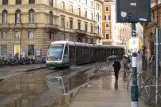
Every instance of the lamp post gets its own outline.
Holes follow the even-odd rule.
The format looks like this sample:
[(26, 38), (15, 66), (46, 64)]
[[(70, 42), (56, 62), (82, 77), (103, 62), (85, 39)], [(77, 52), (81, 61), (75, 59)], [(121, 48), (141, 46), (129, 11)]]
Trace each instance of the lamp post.
[[(138, 107), (138, 92), (137, 77), (137, 54), (138, 53), (134, 52), (132, 54), (132, 79), (131, 94), (131, 98), (132, 100), (131, 107)], [(132, 37), (136, 37), (136, 27), (135, 23), (132, 23)]]

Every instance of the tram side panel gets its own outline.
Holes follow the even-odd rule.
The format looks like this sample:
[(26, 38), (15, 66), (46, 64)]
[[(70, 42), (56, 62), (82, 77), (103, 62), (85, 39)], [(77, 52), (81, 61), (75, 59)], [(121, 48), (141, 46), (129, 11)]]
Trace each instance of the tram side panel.
[(111, 50), (112, 49), (108, 48), (106, 50), (106, 58), (108, 58), (111, 54)]
[(76, 53), (75, 55), (76, 50), (74, 45), (69, 45), (69, 61), (70, 65), (72, 65), (76, 63)]
[(90, 54), (89, 52), (90, 56), (90, 61), (91, 63), (95, 62), (95, 53), (94, 55), (95, 51), (94, 47), (91, 47), (90, 50)]
[(76, 64), (80, 64), (81, 62), (81, 55), (82, 57), (81, 47), (80, 46), (76, 46)]

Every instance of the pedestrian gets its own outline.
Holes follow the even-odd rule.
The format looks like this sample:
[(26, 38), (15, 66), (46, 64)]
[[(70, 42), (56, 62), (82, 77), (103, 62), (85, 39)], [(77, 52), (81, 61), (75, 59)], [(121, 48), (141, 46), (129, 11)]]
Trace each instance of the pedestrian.
[(126, 57), (123, 58), (124, 71), (128, 70), (127, 69), (127, 66), (128, 62)]
[(114, 69), (115, 78), (116, 82), (118, 81), (119, 73), (119, 71), (121, 67), (121, 65), (117, 58), (116, 58), (113, 65)]

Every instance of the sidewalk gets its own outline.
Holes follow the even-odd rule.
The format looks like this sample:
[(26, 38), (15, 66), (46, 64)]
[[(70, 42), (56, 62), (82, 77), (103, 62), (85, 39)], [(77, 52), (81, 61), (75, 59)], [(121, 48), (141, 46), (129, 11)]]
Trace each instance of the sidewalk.
[(13, 76), (15, 74), (21, 73), (27, 71), (25, 72), (38, 69), (44, 68), (47, 66), (44, 64), (31, 64), (29, 65), (19, 65), (15, 66), (17, 65), (13, 66), (8, 66), (0, 67), (0, 80), (3, 79), (7, 78), (5, 77)]
[[(113, 67), (111, 66), (109, 67), (105, 67), (103, 68), (99, 71), (100, 73), (103, 72), (102, 75), (104, 72), (104, 75), (102, 76), (97, 80), (92, 81), (89, 85), (81, 89), (80, 90), (78, 94), (75, 98), (73, 102), (71, 103), (70, 107), (131, 107), (131, 95), (130, 90), (127, 90), (126, 85), (127, 84), (124, 78), (123, 72), (120, 72), (119, 79), (118, 83), (115, 83), (115, 79), (113, 71)], [(150, 107), (148, 103), (146, 103), (141, 99), (139, 99), (139, 106), (137, 107)]]

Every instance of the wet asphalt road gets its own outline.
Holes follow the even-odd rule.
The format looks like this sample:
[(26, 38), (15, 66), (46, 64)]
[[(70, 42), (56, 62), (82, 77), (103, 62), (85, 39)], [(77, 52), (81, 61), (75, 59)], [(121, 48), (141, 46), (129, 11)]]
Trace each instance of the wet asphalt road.
[(4, 80), (0, 82), (0, 107), (7, 107), (5, 106), (12, 107), (36, 107), (49, 106), (53, 106), (58, 103), (62, 96), (67, 95), (65, 96), (69, 95), (70, 96), (72, 90), (81, 85), (87, 83), (90, 77), (91, 76), (87, 76), (86, 72), (91, 68), (93, 68), (93, 65), (85, 65), (83, 66), (72, 66), (71, 68), (65, 69), (52, 69), (52, 70), (47, 68), (36, 70), (30, 72), (26, 72), (13, 76), (9, 77)]

